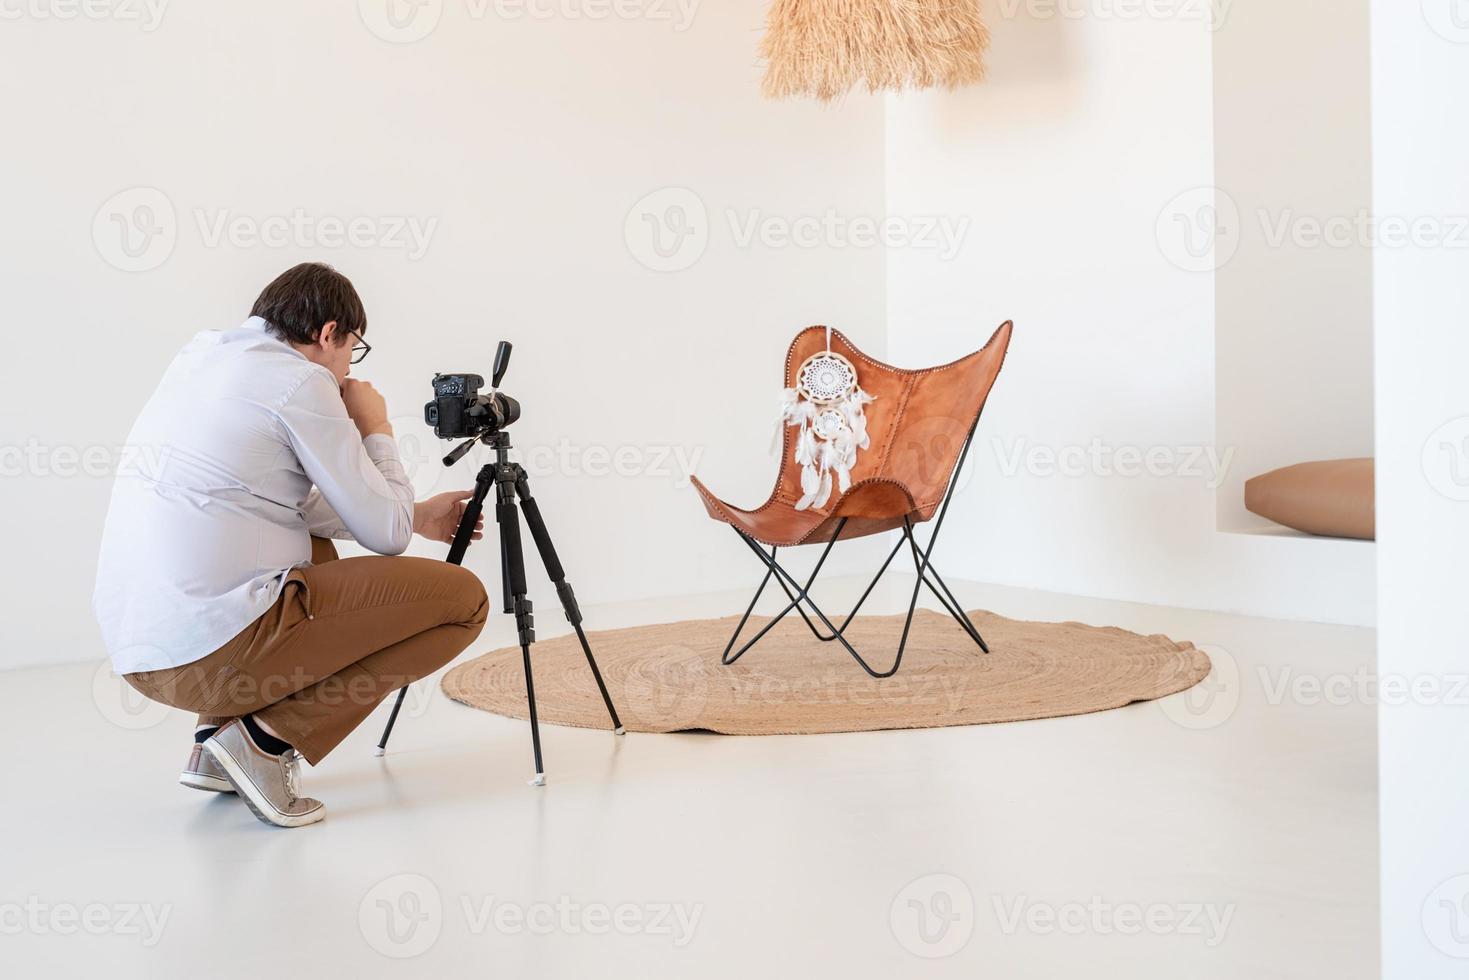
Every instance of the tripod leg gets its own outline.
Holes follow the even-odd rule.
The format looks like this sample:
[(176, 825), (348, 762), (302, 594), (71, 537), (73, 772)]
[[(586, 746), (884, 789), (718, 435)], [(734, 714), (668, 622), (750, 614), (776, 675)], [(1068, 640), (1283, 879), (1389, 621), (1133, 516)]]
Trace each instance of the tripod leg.
[(508, 572), (507, 589), (509, 593), (523, 659), (535, 768), (531, 785), (544, 786), (545, 780), (531, 662), (530, 648), (535, 639), (532, 602), (526, 596), (527, 586), (518, 515), (513, 493), (507, 485), (501, 484), (496, 510), (504, 558), (504, 569)]
[(405, 698), (408, 687), (406, 686), (398, 690), (397, 697), (382, 735), (374, 751), (374, 756), (381, 757), (385, 755), (386, 746), (392, 732)]
[(531, 495), (527, 479), (522, 471), (515, 485), (521, 502), (521, 508), (548, 575), (555, 586), (567, 619), (573, 626), (617, 735), (626, 733), (617, 713), (582, 626), (582, 616), (572, 587), (567, 580), (537, 503)]

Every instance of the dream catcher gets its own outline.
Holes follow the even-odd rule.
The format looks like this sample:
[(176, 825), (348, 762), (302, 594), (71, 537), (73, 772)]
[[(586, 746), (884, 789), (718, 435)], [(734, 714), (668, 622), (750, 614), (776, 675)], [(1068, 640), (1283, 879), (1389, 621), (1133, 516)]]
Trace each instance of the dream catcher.
[(863, 406), (875, 399), (859, 387), (856, 369), (847, 358), (831, 350), (831, 331), (828, 326), (826, 333), (826, 349), (807, 358), (797, 369), (795, 387), (783, 390), (780, 424), (798, 427), (793, 459), (801, 466), (802, 496), (795, 506), (796, 511), (823, 506), (830, 497), (834, 473), (839, 493), (850, 488), (850, 473), (856, 463), (858, 451), (870, 446)]

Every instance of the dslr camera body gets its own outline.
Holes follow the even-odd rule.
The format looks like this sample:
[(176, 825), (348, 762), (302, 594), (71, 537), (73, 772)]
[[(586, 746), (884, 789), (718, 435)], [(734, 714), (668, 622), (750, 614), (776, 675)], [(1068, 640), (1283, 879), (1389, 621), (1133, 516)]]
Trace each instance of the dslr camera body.
[[(426, 404), (424, 411), (425, 422), (433, 428), (436, 435), (443, 439), (476, 439), (496, 433), (518, 420), (522, 408), (517, 400), (496, 390), (482, 395), (479, 389), (484, 386), (484, 378), (477, 374), (436, 374), (433, 379), (434, 399)], [(507, 341), (498, 345), (491, 387), (497, 389), (506, 370), (512, 347)]]

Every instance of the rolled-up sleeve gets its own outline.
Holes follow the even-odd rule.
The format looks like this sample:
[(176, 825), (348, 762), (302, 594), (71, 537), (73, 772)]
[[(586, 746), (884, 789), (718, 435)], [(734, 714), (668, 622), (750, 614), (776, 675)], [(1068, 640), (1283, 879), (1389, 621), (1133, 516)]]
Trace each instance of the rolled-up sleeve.
[(375, 553), (390, 555), (401, 554), (409, 545), (413, 531), (413, 488), (404, 471), (394, 439), (381, 433), (363, 439), (347, 412), (334, 381), (326, 372), (313, 372), (280, 409), (279, 416), (303, 470), (316, 487), (302, 508), (313, 535), (351, 538)]

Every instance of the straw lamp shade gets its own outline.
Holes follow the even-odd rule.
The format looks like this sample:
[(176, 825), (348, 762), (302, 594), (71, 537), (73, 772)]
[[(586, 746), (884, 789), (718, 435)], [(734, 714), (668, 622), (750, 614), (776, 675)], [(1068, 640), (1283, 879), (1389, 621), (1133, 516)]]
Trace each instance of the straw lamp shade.
[(829, 102), (859, 84), (871, 92), (938, 87), (953, 88), (981, 80), (984, 74), (983, 56), (990, 38), (981, 16), (979, 0), (772, 0), (760, 53), (767, 66), (762, 88), (768, 98), (807, 96)]

